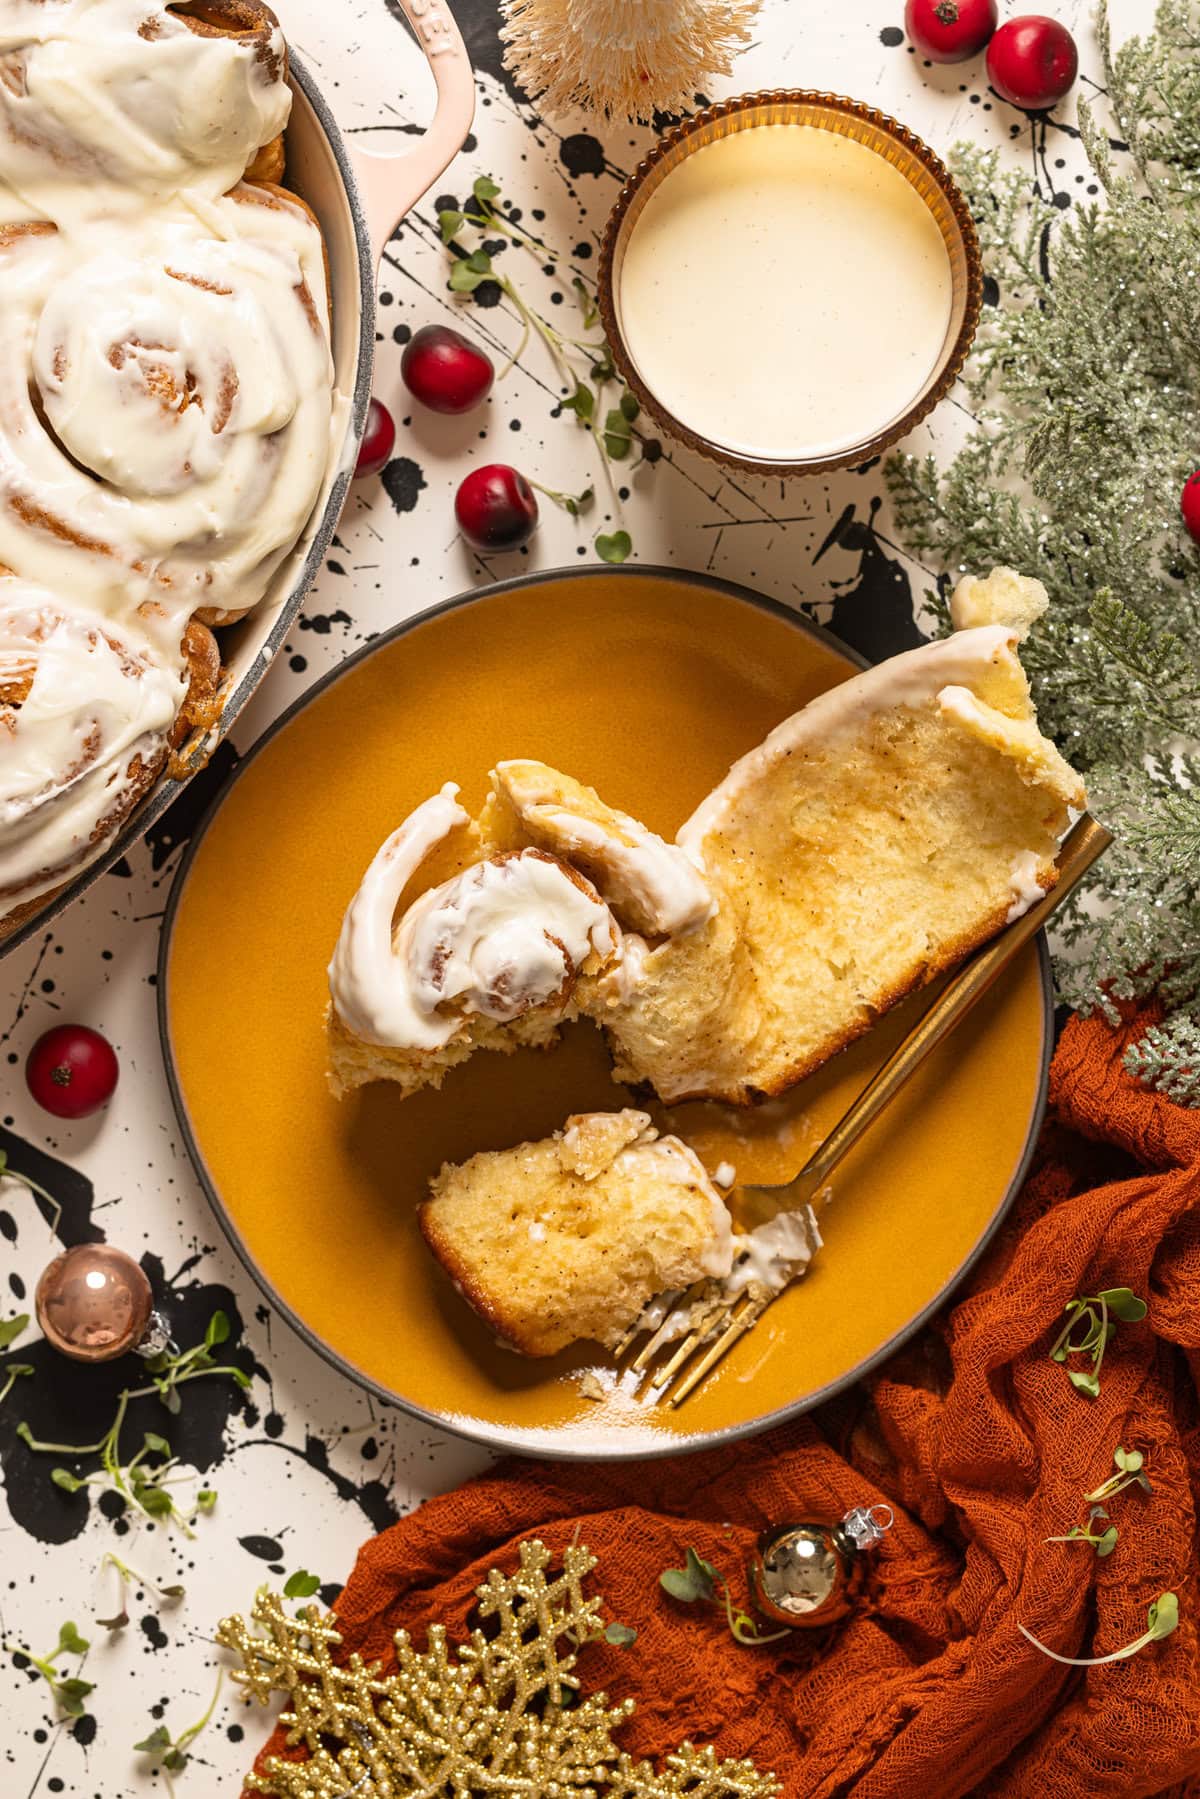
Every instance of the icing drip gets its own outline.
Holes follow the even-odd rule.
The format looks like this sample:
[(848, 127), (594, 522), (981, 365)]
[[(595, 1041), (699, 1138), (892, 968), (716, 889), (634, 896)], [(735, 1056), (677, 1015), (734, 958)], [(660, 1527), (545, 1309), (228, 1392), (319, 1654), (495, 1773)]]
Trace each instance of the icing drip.
[(104, 214), (127, 214), (165, 203), (184, 191), (199, 199), (215, 199), (237, 183), (255, 152), (284, 130), (292, 99), (284, 78), (284, 39), (276, 26), (242, 37), (197, 32), (154, 0), (6, 0), (0, 24), (0, 134), (6, 141), (0, 163), (0, 215), (10, 220), (41, 216), (65, 224)]
[(96, 839), (102, 840), (138, 775), (161, 756), (185, 690), (179, 655), (170, 667), (151, 645), (82, 610), (65, 608), (54, 597), (30, 583), (5, 579), (0, 615), (0, 892), (8, 905), (19, 903), (85, 856)]
[(363, 1042), (428, 1051), (443, 1047), (459, 1031), (463, 1017), (475, 1014), (505, 1023), (550, 1000), (565, 1004), (580, 969), (591, 955), (611, 956), (620, 943), (612, 916), (589, 883), (552, 857), (531, 849), (478, 863), (416, 899), (393, 930), (392, 921), (402, 891), (434, 845), (468, 820), (455, 798), (458, 789), (450, 783), (412, 814), (379, 850), (345, 916), (329, 972), (332, 1000), (343, 1021)]
[(1006, 923), (1013, 923), (1042, 898), (1044, 890), (1039, 879), (1042, 860), (1035, 852), (1023, 852), (1014, 862), (1010, 875), (1012, 899), (1006, 915)]
[(823, 1241), (811, 1206), (800, 1213), (784, 1212), (734, 1241), (734, 1266), (724, 1283), (726, 1296), (733, 1297), (752, 1284), (765, 1287), (773, 1293), (781, 1292), (797, 1274), (806, 1268)]

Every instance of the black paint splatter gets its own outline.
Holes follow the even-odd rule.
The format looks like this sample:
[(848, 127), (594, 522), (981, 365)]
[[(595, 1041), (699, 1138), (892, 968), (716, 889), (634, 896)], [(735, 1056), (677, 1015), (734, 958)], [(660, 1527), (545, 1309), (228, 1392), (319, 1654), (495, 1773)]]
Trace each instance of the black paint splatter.
[(828, 628), (873, 662), (920, 645), (924, 640), (913, 619), (911, 586), (902, 564), (883, 553), (873, 524), (882, 501), (875, 497), (870, 503), (868, 520), (859, 520), (853, 504), (846, 506), (813, 558), (815, 566), (833, 545), (861, 554), (857, 579), (836, 596)]
[(330, 635), (334, 624), (339, 625), (348, 630), (354, 624), (350, 614), (339, 608), (328, 614), (314, 613), (299, 616), (299, 628), (323, 636)]
[(253, 1556), (268, 1562), (280, 1562), (284, 1553), (281, 1543), (264, 1535), (256, 1535), (252, 1534), (238, 1538), (240, 1546)]
[(897, 47), (904, 42), (904, 32), (897, 26), (886, 26), (879, 32), (879, 40), (882, 45), (889, 48)]
[[(64, 1444), (95, 1443), (114, 1417), (119, 1393), (125, 1387), (145, 1384), (142, 1364), (130, 1357), (91, 1367), (66, 1360), (41, 1339), (21, 1348), (21, 1358), (35, 1366), (35, 1376), (17, 1383), (0, 1413), (0, 1466), (3, 1470), (5, 1498), (14, 1523), (44, 1543), (61, 1544), (81, 1534), (90, 1513), (90, 1489), (68, 1494), (53, 1484), (50, 1471), (60, 1464), (79, 1476), (97, 1470), (99, 1457), (34, 1452), (16, 1434), (23, 1421), (36, 1439)], [(165, 1436), (180, 1459), (207, 1474), (227, 1456), (226, 1429), (231, 1415), (242, 1408), (242, 1391), (229, 1377), (215, 1376), (189, 1385), (180, 1414), (170, 1415), (155, 1395), (131, 1402), (120, 1442), (123, 1456), (133, 1453), (147, 1430)], [(240, 1344), (242, 1324), (233, 1293), (221, 1284), (166, 1282), (162, 1262), (150, 1253), (141, 1258), (158, 1306), (170, 1322), (175, 1339), (186, 1348), (202, 1339), (210, 1317), (220, 1309), (230, 1318), (231, 1334), (220, 1355), (249, 1373), (255, 1369), (249, 1350)], [(104, 1515), (120, 1524), (124, 1506), (119, 1497), (105, 1492), (97, 1500)]]
[(609, 170), (603, 147), (599, 140), (590, 133), (582, 132), (564, 137), (560, 145), (560, 158), (568, 173), (576, 179), (584, 175), (601, 176)]
[(152, 869), (160, 870), (178, 848), (190, 838), (219, 791), (229, 778), (240, 759), (232, 744), (226, 739), (219, 744), (205, 767), (195, 775), (168, 809), (146, 832), (146, 841), (150, 849)]
[(413, 511), (417, 504), (419, 494), (427, 485), (422, 469), (411, 457), (398, 457), (389, 462), (381, 472), (381, 482), (396, 512), (405, 513)]

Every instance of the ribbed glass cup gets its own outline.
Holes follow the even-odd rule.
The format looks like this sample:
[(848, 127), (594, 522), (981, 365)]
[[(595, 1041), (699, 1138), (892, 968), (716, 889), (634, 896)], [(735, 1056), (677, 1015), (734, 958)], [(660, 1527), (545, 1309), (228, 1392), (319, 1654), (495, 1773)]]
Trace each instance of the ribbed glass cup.
[[(728, 469), (777, 476), (817, 474), (855, 466), (890, 449), (928, 415), (949, 390), (962, 367), (977, 329), (982, 300), (982, 271), (977, 233), (964, 197), (938, 157), (908, 128), (866, 104), (829, 93), (807, 90), (777, 90), (731, 99), (705, 109), (673, 129), (654, 146), (625, 184), (610, 215), (602, 245), (598, 278), (600, 314), (617, 368), (647, 413), (671, 436)], [(950, 318), (936, 365), (902, 416), (884, 418), (874, 432), (836, 451), (762, 459), (728, 447), (675, 417), (648, 385), (631, 354), (622, 329), (620, 287), (624, 253), (644, 207), (665, 178), (696, 150), (739, 131), (780, 124), (808, 125), (849, 137), (887, 160), (907, 180), (931, 212), (946, 247), (952, 282)]]

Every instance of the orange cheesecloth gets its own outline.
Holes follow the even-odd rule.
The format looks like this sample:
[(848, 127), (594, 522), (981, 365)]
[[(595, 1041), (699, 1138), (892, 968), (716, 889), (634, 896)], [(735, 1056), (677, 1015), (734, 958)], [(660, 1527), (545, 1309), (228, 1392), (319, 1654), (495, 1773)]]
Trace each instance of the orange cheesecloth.
[[(491, 1568), (514, 1569), (519, 1541), (536, 1535), (557, 1551), (577, 1536), (600, 1560), (590, 1582), (607, 1597), (607, 1614), (638, 1630), (633, 1647), (589, 1646), (578, 1671), (585, 1689), (638, 1703), (619, 1740), (631, 1753), (658, 1757), (688, 1738), (777, 1773), (788, 1799), (946, 1799), (965, 1794), (1034, 1799), (1200, 1795), (1200, 1662), (1195, 1503), (1200, 1486), (1200, 1115), (1140, 1089), (1120, 1066), (1129, 1031), (1075, 1018), (1069, 1022), (1052, 1064), (1050, 1113), (1033, 1174), (997, 1238), (954, 1304), (867, 1382), (793, 1425), (712, 1453), (632, 1465), (511, 1462), (425, 1505), (365, 1546), (336, 1609), (345, 1646), (392, 1666), (391, 1633), (404, 1626), (421, 1646), (430, 1623), (445, 1622), (452, 1642), (465, 1639), (476, 1589)], [(896, 1523), (880, 1546), (862, 1559), (858, 1600), (844, 1622), (755, 1648), (734, 1642), (717, 1607), (678, 1604), (659, 1589), (659, 1572), (682, 1563), (689, 1543), (729, 1578), (736, 1603), (748, 1606), (745, 1567), (760, 1529), (784, 1521), (835, 1521), (856, 1504), (891, 1504)], [(1145, 1322), (1120, 1325), (1103, 1361), (1098, 1398), (1077, 1391), (1048, 1353), (1070, 1298), (1127, 1285), (1150, 1304)], [(1104, 1560), (1087, 1543), (1047, 1543), (1088, 1518), (1084, 1495), (1110, 1476), (1116, 1446), (1142, 1450), (1153, 1492), (1131, 1487), (1108, 1503), (1120, 1540)], [(1142, 1635), (1150, 1603), (1165, 1589), (1179, 1594), (1178, 1631), (1110, 1666), (1079, 1669), (1052, 1662), (1019, 1633), (1022, 1624), (1063, 1656), (1100, 1656)], [(286, 1753), (280, 1732), (262, 1753)]]

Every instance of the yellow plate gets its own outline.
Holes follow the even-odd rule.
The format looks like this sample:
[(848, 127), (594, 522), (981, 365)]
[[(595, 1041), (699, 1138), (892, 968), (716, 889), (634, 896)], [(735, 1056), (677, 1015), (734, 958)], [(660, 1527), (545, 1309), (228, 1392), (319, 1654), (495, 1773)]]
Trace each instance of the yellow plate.
[[(677, 1412), (584, 1396), (578, 1376), (596, 1352), (531, 1363), (497, 1347), (430, 1258), (414, 1221), (427, 1179), (443, 1161), (549, 1134), (574, 1110), (620, 1108), (599, 1033), (580, 1022), (553, 1053), (480, 1054), (434, 1091), (404, 1101), (385, 1083), (335, 1102), (324, 1083), (325, 970), (344, 910), (379, 843), (416, 804), (453, 778), (472, 810), (485, 798), (487, 770), (503, 757), (540, 757), (595, 785), (607, 799), (670, 836), (733, 760), (800, 704), (854, 672), (856, 661), (838, 642), (764, 599), (696, 575), (595, 569), (514, 581), (434, 610), (378, 639), (306, 694), (243, 762), (191, 845), (172, 892), (160, 959), (159, 1012), (172, 1092), (193, 1161), (231, 1241), (281, 1312), (341, 1369), (413, 1413), (488, 1444), (567, 1456), (658, 1455), (758, 1430), (831, 1395), (889, 1352), (945, 1298), (997, 1226), (1025, 1171), (1043, 1107), (1050, 1035), (1045, 955), (1033, 947), (924, 1068), (840, 1170), (823, 1220), (827, 1246), (810, 1275), (782, 1298), (703, 1390)], [(714, 1167), (727, 1158), (744, 1179), (781, 1179), (793, 1172), (897, 1041), (920, 995), (786, 1098), (750, 1114), (694, 1104), (664, 1115)]]

